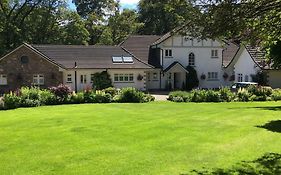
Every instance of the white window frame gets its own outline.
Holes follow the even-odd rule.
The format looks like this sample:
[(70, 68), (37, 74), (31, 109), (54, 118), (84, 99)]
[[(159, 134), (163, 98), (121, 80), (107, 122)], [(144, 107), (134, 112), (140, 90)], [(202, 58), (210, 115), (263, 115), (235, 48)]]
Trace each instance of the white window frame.
[(87, 84), (87, 76), (88, 75), (82, 74), (80, 76), (80, 83), (83, 84)]
[(213, 81), (219, 80), (218, 79), (218, 72), (208, 72), (208, 80)]
[(44, 85), (45, 83), (44, 75), (42, 74), (34, 74), (33, 77), (33, 84), (36, 85)]
[(0, 74), (0, 85), (8, 85), (8, 81), (6, 80), (8, 79), (6, 74)]
[(72, 83), (72, 74), (67, 74), (66, 81), (66, 83)]
[(239, 73), (237, 77), (237, 81), (239, 82), (243, 82), (243, 74)]
[(245, 82), (249, 82), (249, 76), (247, 75), (245, 75)]
[(165, 49), (165, 53), (164, 54), (166, 58), (172, 58), (173, 57), (173, 53), (172, 49)]
[(216, 49), (212, 49), (211, 52), (211, 58), (218, 58), (218, 50)]
[(188, 65), (191, 66), (195, 66), (195, 55), (192, 51), (188, 56)]
[(122, 73), (118, 74), (114, 74), (114, 82), (119, 83), (133, 83), (134, 81), (134, 74), (132, 73)]

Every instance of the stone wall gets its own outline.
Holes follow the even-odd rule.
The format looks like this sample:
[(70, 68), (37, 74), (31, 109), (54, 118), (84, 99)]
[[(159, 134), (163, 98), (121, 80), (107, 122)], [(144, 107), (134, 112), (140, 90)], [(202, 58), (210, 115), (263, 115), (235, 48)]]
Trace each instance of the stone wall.
[[(47, 88), (52, 86), (56, 86), (63, 83), (63, 73), (58, 69), (60, 69), (56, 64), (51, 63), (35, 52), (23, 44), (21, 47), (0, 60), (0, 75), (3, 74), (7, 75), (7, 79), (8, 83), (7, 85), (0, 85), (0, 93), (6, 92), (11, 90), (15, 90), (23, 86), (33, 86), (33, 75), (40, 74), (44, 75), (44, 85), (39, 86), (42, 88)], [(22, 56), (27, 56), (27, 63), (23, 63), (21, 59)]]

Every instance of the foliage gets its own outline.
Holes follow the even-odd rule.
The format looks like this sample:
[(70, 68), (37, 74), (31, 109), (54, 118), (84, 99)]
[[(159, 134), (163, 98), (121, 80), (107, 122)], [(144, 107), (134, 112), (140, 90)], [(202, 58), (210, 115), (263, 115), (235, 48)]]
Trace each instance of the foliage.
[(273, 90), (273, 91), (271, 96), (272, 100), (277, 101), (281, 101), (281, 90), (280, 89), (277, 89)]
[(40, 95), (41, 106), (42, 105), (57, 105), (59, 102), (55, 94), (48, 90), (41, 90)]
[(150, 96), (152, 95), (146, 94), (134, 88), (122, 88), (119, 93), (114, 99), (116, 102), (125, 103), (143, 103), (145, 102), (154, 101), (154, 98)]
[(51, 92), (55, 94), (55, 95), (61, 103), (62, 102), (66, 101), (66, 100), (68, 96), (69, 95), (71, 94), (71, 90), (70, 87), (69, 87), (65, 85), (62, 84), (56, 87), (51, 87), (50, 90)]
[(243, 89), (240, 88), (237, 93), (237, 97), (238, 101), (247, 102), (250, 100), (251, 95), (248, 90), (243, 88)]
[(3, 98), (4, 104), (4, 109), (15, 109), (19, 107), (21, 102), (21, 98), (14, 93), (10, 92), (12, 93), (6, 94), (5, 94)]
[(187, 19), (193, 19), (199, 12), (199, 11), (192, 7), (192, 4), (185, 0), (152, 0), (154, 1), (148, 0), (141, 0), (138, 5), (139, 9), (139, 21), (145, 24), (144, 25), (141, 29), (140, 32), (142, 34), (158, 35), (162, 35), (173, 30), (174, 29), (181, 26)]
[(219, 92), (221, 101), (224, 102), (231, 102), (234, 98), (235, 94), (231, 92), (232, 91), (228, 88), (220, 88)]
[(112, 97), (118, 94), (118, 90), (117, 89), (113, 87), (111, 87), (101, 90), (105, 93), (107, 93), (111, 95)]
[(281, 68), (281, 40), (280, 40), (276, 41), (276, 42), (269, 45), (269, 49), (268, 50), (269, 54), (268, 56), (271, 61), (272, 63), (273, 61), (273, 67), (279, 69), (277, 68)]
[(112, 87), (112, 82), (110, 76), (107, 71), (102, 71), (104, 72), (97, 73), (96, 72), (93, 76), (92, 82), (93, 80), (93, 89), (98, 90), (106, 89), (107, 88)]
[(186, 68), (188, 72), (186, 76), (186, 89), (188, 90), (192, 90), (194, 88), (198, 87), (199, 83), (199, 78), (198, 80), (197, 71), (191, 66), (189, 66)]
[(83, 92), (79, 92), (77, 93), (73, 92), (72, 94), (68, 96), (68, 101), (67, 99), (68, 103), (75, 104), (80, 104), (85, 103), (85, 99), (84, 94)]
[(259, 71), (256, 75), (252, 75), (252, 79), (253, 81), (258, 83), (260, 85), (264, 86), (268, 84), (268, 77), (267, 73), (263, 71)]

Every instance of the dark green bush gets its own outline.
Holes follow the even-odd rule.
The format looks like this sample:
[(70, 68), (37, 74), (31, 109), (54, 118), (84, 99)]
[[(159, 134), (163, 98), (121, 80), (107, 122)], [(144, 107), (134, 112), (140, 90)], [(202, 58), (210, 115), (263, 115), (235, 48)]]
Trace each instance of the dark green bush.
[(98, 94), (95, 94), (93, 99), (93, 103), (111, 103), (112, 101), (112, 96), (111, 95), (107, 93), (106, 94), (100, 93), (96, 93)]
[(176, 97), (180, 97), (186, 102), (190, 102), (192, 98), (192, 94), (190, 92), (182, 91), (172, 91), (174, 92), (170, 92), (170, 93), (167, 100), (173, 101), (173, 98)]
[(92, 82), (93, 80), (93, 89), (98, 90), (102, 90), (107, 88), (112, 87), (112, 82), (110, 76), (107, 71), (102, 71), (104, 72), (97, 73), (96, 72), (93, 76)]
[(59, 104), (59, 102), (56, 96), (51, 91), (47, 90), (42, 90), (40, 93), (40, 97), (41, 105), (55, 105)]
[(187, 74), (186, 75), (186, 90), (192, 90), (194, 88), (198, 87), (199, 83), (199, 81), (198, 77), (197, 72), (194, 68), (195, 67), (190, 66), (186, 66), (188, 67), (186, 68), (189, 73)]
[(271, 97), (273, 101), (280, 101), (281, 99), (281, 90), (279, 89), (275, 89), (277, 90), (273, 90)]
[(41, 105), (41, 102), (38, 100), (31, 99), (27, 98), (28, 99), (21, 99), (20, 103), (20, 107), (37, 107)]
[(140, 103), (147, 102), (146, 99), (147, 99), (146, 95), (142, 92), (134, 88), (125, 88), (123, 89), (119, 92), (119, 94), (113, 99), (117, 102), (124, 103)]
[(229, 88), (221, 88), (219, 91), (221, 101), (224, 102), (231, 102), (234, 98), (235, 97), (234, 92), (233, 94)]
[(13, 93), (9, 93), (11, 94), (5, 94), (3, 98), (4, 104), (4, 109), (15, 109), (19, 107), (20, 107), (21, 102), (21, 98), (15, 94)]
[(183, 98), (179, 96), (175, 97), (173, 97), (172, 100), (174, 102), (185, 102)]
[(208, 90), (207, 92), (206, 90), (205, 96), (206, 94), (205, 101), (206, 102), (220, 102), (221, 100), (220, 101), (220, 96), (219, 92), (214, 91), (212, 90)]
[(70, 95), (69, 96), (67, 101), (69, 102), (67, 103), (74, 104), (80, 104), (85, 103), (84, 94), (83, 92), (78, 92), (80, 93), (75, 94), (77, 93), (74, 93)]

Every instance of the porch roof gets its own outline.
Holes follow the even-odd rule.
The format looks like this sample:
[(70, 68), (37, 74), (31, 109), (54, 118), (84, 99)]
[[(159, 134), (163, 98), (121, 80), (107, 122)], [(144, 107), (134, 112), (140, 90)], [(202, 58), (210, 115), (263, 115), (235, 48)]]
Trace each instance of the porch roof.
[(177, 66), (177, 65), (181, 67), (183, 71), (184, 70), (187, 74), (188, 73), (190, 72), (180, 63), (176, 61), (174, 62), (165, 69), (164, 68), (164, 72), (166, 72), (170, 71), (173, 67)]

